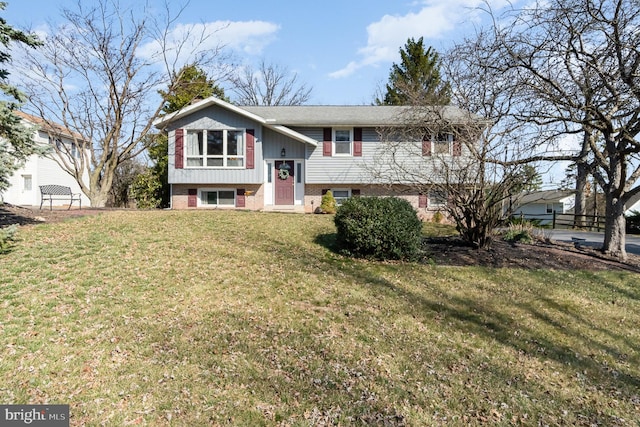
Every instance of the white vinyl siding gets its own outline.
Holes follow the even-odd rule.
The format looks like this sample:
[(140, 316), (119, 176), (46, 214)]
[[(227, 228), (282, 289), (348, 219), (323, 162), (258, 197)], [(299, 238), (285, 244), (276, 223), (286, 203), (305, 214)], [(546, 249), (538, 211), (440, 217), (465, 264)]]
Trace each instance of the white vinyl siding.
[[(169, 133), (169, 171), (168, 176), (170, 184), (258, 184), (264, 182), (263, 144), (263, 128), (255, 122), (219, 107), (213, 107), (198, 112), (181, 120), (176, 121)], [(187, 135), (190, 130), (209, 129), (235, 131), (242, 129), (254, 129), (255, 134), (254, 157), (255, 168), (247, 170), (245, 166), (239, 167), (187, 167)], [(177, 128), (185, 129), (184, 151), (185, 167), (181, 169), (175, 169), (175, 132)], [(245, 140), (242, 140), (242, 151), (246, 152)], [(234, 159), (228, 159), (232, 165)], [(283, 147), (279, 146), (278, 152)]]

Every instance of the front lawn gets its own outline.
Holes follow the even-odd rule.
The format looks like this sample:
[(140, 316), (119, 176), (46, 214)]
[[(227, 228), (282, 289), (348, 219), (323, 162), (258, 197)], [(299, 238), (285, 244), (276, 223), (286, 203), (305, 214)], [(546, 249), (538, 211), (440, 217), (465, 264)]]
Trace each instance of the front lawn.
[(361, 261), (345, 258), (327, 249), (335, 231), (330, 215), (297, 215), (221, 211), (115, 212), (58, 223), (20, 228), (17, 247), (0, 258), (0, 403), (70, 403), (73, 425), (341, 425), (354, 424), (401, 425), (637, 425), (640, 414), (640, 277), (635, 273), (502, 269)]

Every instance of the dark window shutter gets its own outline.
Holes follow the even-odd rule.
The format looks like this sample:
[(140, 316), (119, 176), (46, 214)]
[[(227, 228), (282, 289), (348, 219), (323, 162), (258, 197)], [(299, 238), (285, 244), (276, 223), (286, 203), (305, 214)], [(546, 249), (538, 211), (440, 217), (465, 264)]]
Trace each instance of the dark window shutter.
[(254, 129), (246, 129), (246, 169), (255, 169), (255, 133)]
[(420, 194), (419, 197), (419, 208), (424, 208), (428, 207), (428, 195), (426, 194)]
[(360, 197), (361, 194), (361, 190), (359, 189), (352, 189), (351, 192), (351, 196), (354, 197)]
[(323, 128), (323, 156), (331, 156), (332, 154), (332, 128)]
[(455, 135), (453, 137), (453, 146), (452, 148), (453, 156), (461, 156), (462, 152), (462, 146), (460, 141), (456, 140)]
[(356, 156), (362, 156), (362, 139), (363, 129), (358, 127), (357, 127), (355, 128), (354, 129), (354, 142), (353, 155)]
[(328, 189), (322, 189), (321, 192), (322, 195), (324, 195), (330, 190)]
[(197, 189), (188, 189), (188, 207), (197, 207)]
[(175, 162), (174, 169), (182, 169), (184, 166), (183, 154), (184, 152), (184, 129), (175, 129)]
[(427, 134), (424, 135), (422, 143), (422, 155), (425, 156), (431, 156), (431, 135), (427, 133)]
[(236, 203), (236, 207), (245, 207), (245, 189), (237, 189)]

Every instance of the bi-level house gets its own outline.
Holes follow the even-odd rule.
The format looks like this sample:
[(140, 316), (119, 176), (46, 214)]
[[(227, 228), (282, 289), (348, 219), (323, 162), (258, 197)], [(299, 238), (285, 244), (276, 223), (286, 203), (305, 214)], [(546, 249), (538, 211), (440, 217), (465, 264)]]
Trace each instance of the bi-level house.
[[(169, 133), (169, 182), (171, 186), (171, 208), (176, 209), (229, 208), (257, 210), (287, 210), (311, 213), (319, 207), (322, 195), (330, 189), (338, 202), (352, 196), (375, 196), (396, 195), (407, 199), (427, 217), (444, 203), (440, 194), (431, 194), (372, 175), (370, 166), (378, 161), (381, 144), (381, 128), (398, 126), (399, 116), (405, 107), (377, 106), (237, 106), (211, 96), (155, 121), (155, 126)], [(453, 156), (464, 156), (464, 149), (452, 135), (427, 135), (421, 142), (419, 156), (428, 156), (437, 153)], [(445, 116), (452, 122), (464, 113), (455, 107), (443, 107)]]
[[(70, 187), (73, 193), (81, 193), (82, 206), (90, 206), (90, 199), (82, 192), (78, 182), (60, 165), (64, 161), (71, 163), (80, 156), (79, 148), (74, 141), (82, 138), (82, 136), (74, 133), (60, 124), (46, 121), (39, 117), (28, 114), (21, 111), (15, 112), (26, 125), (34, 127), (33, 139), (35, 143), (44, 146), (56, 145), (61, 157), (65, 155), (66, 159), (58, 158), (53, 148), (48, 155), (40, 156), (34, 154), (27, 159), (26, 163), (9, 178), (9, 188), (0, 195), (0, 200), (14, 205), (39, 206), (41, 202), (41, 194), (38, 186), (55, 184)], [(61, 199), (52, 201), (54, 206), (68, 205), (69, 201)], [(84, 171), (85, 180), (88, 182), (88, 171)]]

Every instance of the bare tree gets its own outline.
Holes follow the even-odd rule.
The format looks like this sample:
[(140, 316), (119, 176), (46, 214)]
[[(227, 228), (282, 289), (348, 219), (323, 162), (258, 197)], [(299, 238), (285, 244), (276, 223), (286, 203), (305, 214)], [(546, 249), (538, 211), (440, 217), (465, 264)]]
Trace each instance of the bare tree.
[(640, 177), (640, 143), (637, 138), (640, 127), (640, 9), (635, 0), (553, 0), (535, 5), (524, 10), (513, 10), (495, 26), (495, 45), (491, 47), (495, 53), (505, 59), (505, 68), (517, 81), (517, 90), (527, 94), (531, 100), (529, 109), (521, 111), (520, 120), (536, 125), (546, 125), (554, 123), (570, 132), (583, 134), (583, 150), (577, 149), (575, 158), (585, 171), (591, 172), (605, 193), (606, 213), (604, 252), (625, 259), (625, 206), (632, 197), (640, 192), (637, 182)]
[(304, 84), (298, 82), (297, 73), (290, 74), (288, 70), (284, 67), (266, 63), (262, 61), (257, 71), (250, 67), (243, 68), (238, 74), (231, 78), (233, 86), (232, 90), (236, 93), (237, 98), (236, 102), (241, 105), (268, 106), (276, 106), (281, 105), (288, 106), (305, 104), (310, 98), (312, 89)]
[[(462, 140), (474, 157), (482, 174), (458, 174), (452, 181), (451, 166), (443, 162), (432, 171), (427, 168), (416, 182), (432, 183), (456, 191), (447, 183), (465, 182), (464, 188), (481, 187), (475, 199), (450, 197), (453, 206), (465, 203), (490, 220), (488, 205), (507, 190), (504, 182), (517, 184), (518, 169), (524, 164), (535, 161), (566, 160), (575, 162), (579, 168), (578, 188), (585, 186), (588, 173), (592, 174), (604, 192), (606, 203), (606, 225), (603, 252), (625, 259), (625, 204), (640, 192), (640, 142), (636, 139), (640, 129), (640, 27), (640, 10), (634, 0), (553, 0), (519, 10), (512, 9), (504, 16), (495, 19), (493, 27), (460, 44), (447, 53), (444, 76), (452, 88), (452, 104), (488, 119), (486, 130), (477, 141)], [(571, 135), (581, 136), (582, 144), (567, 153), (559, 150), (559, 141)]]
[[(182, 10), (172, 13), (167, 3), (162, 12), (147, 10), (148, 5), (141, 10), (125, 9), (117, 1), (99, 0), (87, 6), (85, 2), (78, 1), (76, 8), (62, 10), (63, 25), (58, 27), (44, 39), (44, 46), (36, 53), (26, 52), (22, 75), (26, 79), (31, 108), (46, 121), (54, 121), (77, 133), (73, 146), (65, 143), (55, 148), (55, 160), (77, 180), (82, 190), (90, 199), (93, 206), (104, 206), (108, 199), (118, 166), (137, 156), (145, 147), (146, 136), (152, 128), (152, 123), (161, 111), (165, 101), (156, 93), (163, 88), (170, 95), (182, 76), (178, 71), (186, 62), (203, 67), (213, 66), (221, 57), (221, 46), (201, 50), (212, 32), (204, 26), (184, 27), (181, 36), (171, 33)], [(70, 149), (77, 150), (78, 155), (70, 155)]]
[[(485, 248), (490, 246), (495, 229), (509, 213), (508, 208), (532, 179), (535, 168), (520, 159), (533, 157), (539, 135), (532, 133), (528, 126), (516, 119), (519, 110), (526, 106), (525, 100), (518, 98), (508, 89), (514, 80), (499, 67), (501, 58), (493, 55), (491, 50), (479, 49), (490, 42), (489, 35), (481, 33), (475, 38), (464, 42), (447, 52), (441, 65), (443, 74), (451, 88), (451, 106), (408, 106), (401, 109), (396, 126), (380, 130), (382, 144), (376, 159), (368, 168), (374, 182), (387, 182), (404, 185), (423, 194), (440, 198), (441, 207), (454, 222), (463, 239), (474, 247)], [(553, 141), (554, 129), (548, 128), (545, 137), (548, 142)]]

